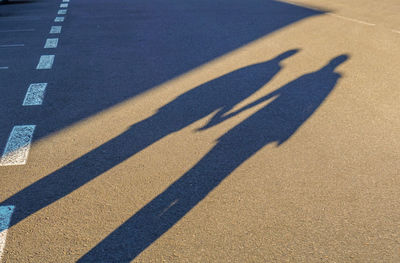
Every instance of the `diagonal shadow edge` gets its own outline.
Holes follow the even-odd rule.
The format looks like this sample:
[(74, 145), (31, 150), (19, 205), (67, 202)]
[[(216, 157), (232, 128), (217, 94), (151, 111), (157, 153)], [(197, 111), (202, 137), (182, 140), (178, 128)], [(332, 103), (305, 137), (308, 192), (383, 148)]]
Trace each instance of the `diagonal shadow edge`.
[[(322, 14), (324, 12), (316, 12), (316, 11), (301, 7), (297, 7), (297, 6), (293, 9), (290, 4), (283, 4), (283, 6), (278, 5), (279, 9), (289, 6), (290, 12), (295, 13), (290, 16), (287, 22), (286, 20), (280, 22), (280, 27), (273, 28), (267, 35), (281, 28), (298, 21), (308, 17)], [(28, 209), (22, 213), (26, 216), (18, 217), (18, 212), (15, 214), (14, 219), (11, 223), (11, 226), (15, 224), (24, 218), (28, 215), (33, 213), (41, 209), (62, 197), (66, 195), (60, 195), (57, 199), (51, 198), (51, 203), (49, 199), (45, 204), (37, 205)], [(8, 198), (1, 203), (10, 203), (11, 200), (18, 200), (17, 196), (21, 196), (24, 191), (24, 189), (19, 192)], [(34, 142), (45, 135), (42, 134), (37, 135), (38, 131), (35, 131)], [(72, 189), (68, 189), (68, 191), (65, 191), (66, 194), (71, 192), (84, 184), (82, 184)], [(41, 185), (43, 181), (43, 178), (37, 182), (31, 185)], [(89, 181), (94, 178), (90, 178), (92, 179), (85, 181), (85, 183)], [(29, 186), (25, 188), (25, 192), (29, 187)], [(272, 3), (278, 2), (273, 0)], [(46, 136), (50, 136), (47, 133)], [(45, 177), (52, 176), (48, 175)], [(265, 37), (266, 35), (261, 36)], [(17, 202), (20, 203), (22, 202)]]
[[(176, 0), (177, 7), (172, 8), (164, 2), (159, 0), (147, 1), (137, 0), (134, 7), (138, 21), (134, 20), (135, 27), (131, 24), (130, 9), (126, 10), (128, 24), (122, 17), (116, 26), (127, 25), (120, 29), (127, 34), (135, 34), (133, 39), (144, 39), (143, 43), (130, 41), (116, 49), (110, 49), (115, 43), (110, 40), (96, 43), (99, 50), (79, 47), (70, 50), (69, 57), (79, 57), (81, 61), (72, 72), (54, 67), (54, 73), (64, 81), (55, 80), (58, 88), (46, 94), (46, 100), (42, 107), (48, 118), (36, 118), (29, 113), (20, 110), (17, 115), (24, 120), (34, 120), (38, 128), (33, 138), (33, 142), (38, 141), (88, 118), (152, 89), (166, 82), (212, 61), (276, 31), (306, 18), (323, 14), (325, 10), (319, 11), (275, 0), (248, 0), (245, 4), (238, 0), (230, 1), (229, 5), (223, 5), (217, 8), (215, 1), (207, 0), (195, 6), (187, 1)], [(5, 142), (10, 130), (19, 121), (0, 117), (2, 124), (0, 131), (0, 142)], [(66, 93), (61, 91), (66, 87), (80, 100), (66, 100)], [(87, 38), (87, 33), (84, 37), (77, 31), (74, 36), (64, 32), (67, 38)], [(82, 80), (81, 84), (70, 83), (71, 73)], [(106, 31), (95, 37), (113, 36), (115, 30)], [(111, 65), (106, 58), (118, 59), (119, 64)], [(148, 16), (151, 12), (150, 21), (142, 22), (142, 14)], [(214, 13), (206, 9), (207, 4), (216, 9)], [(118, 85), (118, 92), (113, 91), (112, 85)], [(124, 85), (112, 83), (116, 78)], [(127, 8), (119, 6), (118, 0), (113, 8)], [(147, 2), (156, 2), (156, 8), (151, 6)], [(163, 7), (168, 11), (161, 14)], [(91, 69), (95, 63), (96, 70)], [(18, 96), (9, 93), (8, 96)], [(223, 0), (218, 4), (224, 4)]]
[[(65, 196), (91, 180), (96, 177), (91, 177), (83, 181), (77, 182), (79, 183), (72, 188), (68, 189), (61, 194), (55, 194), (55, 197), (46, 200), (42, 202), (40, 202), (36, 205), (32, 207), (28, 208), (27, 206), (23, 205), (17, 206), (17, 210), (21, 206), (27, 209), (24, 211), (19, 213), (17, 212), (13, 218), (11, 225), (14, 225), (19, 222), (23, 219), (41, 209), (47, 206)], [(24, 189), (22, 191), (7, 199), (1, 204), (6, 204), (12, 202), (21, 204), (21, 200), (26, 200), (26, 198), (35, 198), (34, 196), (28, 195), (18, 201), (20, 196), (25, 194)], [(39, 180), (40, 182), (34, 183), (36, 189), (41, 190), (39, 189), (43, 187), (48, 190), (54, 186), (55, 191), (59, 186), (57, 182), (53, 180), (49, 185), (47, 181), (44, 186), (43, 181)], [(289, 22), (292, 23), (309, 16), (316, 15), (317, 13), (313, 11), (302, 17), (294, 21)], [(122, 159), (114, 163), (113, 166), (114, 166), (121, 162)], [(96, 171), (96, 176), (100, 175)], [(99, 154), (97, 157), (102, 158)], [(277, 30), (278, 28), (274, 29)], [(267, 34), (272, 32), (272, 31)], [(171, 132), (173, 131), (168, 131)], [(50, 176), (52, 175), (47, 175)], [(74, 180), (76, 179), (71, 179)]]

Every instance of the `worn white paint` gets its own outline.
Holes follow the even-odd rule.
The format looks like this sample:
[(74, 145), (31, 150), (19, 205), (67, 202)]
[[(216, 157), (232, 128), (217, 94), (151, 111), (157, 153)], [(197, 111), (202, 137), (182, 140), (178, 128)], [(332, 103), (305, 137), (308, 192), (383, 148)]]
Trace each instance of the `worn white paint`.
[(46, 87), (47, 87), (47, 83), (34, 83), (29, 86), (25, 97), (23, 102), (23, 106), (29, 106), (38, 105), (42, 105), (45, 93)]
[(40, 59), (36, 68), (37, 69), (51, 69), (54, 62), (55, 55), (42, 55), (40, 58)]
[(69, 0), (64, 0), (61, 2), (66, 2), (67, 3), (71, 1)]
[(0, 68), (1, 69), (8, 69), (10, 67), (3, 66), (1, 67)]
[(330, 15), (337, 18), (353, 22), (366, 25), (371, 26), (375, 26), (376, 24), (371, 23), (364, 21), (356, 19), (343, 16), (332, 13), (329, 13), (329, 15)]
[(0, 262), (4, 251), (4, 250), (6, 242), (7, 232), (8, 229), (11, 221), (11, 218), (15, 208), (14, 206), (0, 206)]
[(60, 8), (68, 8), (68, 3), (62, 3), (61, 5), (60, 3)]
[(48, 40), (47, 38), (44, 48), (56, 48), (58, 44), (58, 38), (49, 38)]
[(62, 10), (58, 10), (57, 14), (60, 15), (66, 15), (67, 13), (67, 9), (60, 9)]
[(54, 20), (54, 22), (63, 22), (64, 21), (64, 17), (56, 17)]
[(12, 130), (0, 161), (0, 166), (18, 165), (22, 165), (26, 164), (34, 131), (36, 126), (34, 125), (22, 125), (20, 126), (14, 126)]
[(62, 26), (52, 26), (50, 32), (50, 34), (57, 34), (61, 33)]

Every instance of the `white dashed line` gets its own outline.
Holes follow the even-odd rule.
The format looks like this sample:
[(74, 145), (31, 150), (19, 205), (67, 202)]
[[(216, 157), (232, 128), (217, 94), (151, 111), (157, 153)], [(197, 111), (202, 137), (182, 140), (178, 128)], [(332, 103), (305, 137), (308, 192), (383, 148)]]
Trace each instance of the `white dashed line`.
[(68, 8), (68, 3), (62, 3), (64, 4), (60, 4), (60, 8)]
[(22, 125), (20, 126), (14, 126), (14, 127), (10, 135), (2, 156), (0, 162), (0, 166), (18, 165), (22, 165), (26, 164), (29, 152), (34, 130), (36, 125)]
[(12, 30), (1, 30), (0, 33), (4, 33), (17, 32), (32, 32), (36, 30), (34, 29), (16, 29)]
[(54, 20), (54, 22), (63, 22), (64, 21), (64, 17), (56, 17)]
[(7, 231), (9, 227), (11, 221), (11, 217), (13, 213), (15, 207), (13, 206), (0, 206), (0, 262), (5, 247), (6, 241)]
[(47, 38), (44, 48), (56, 48), (58, 44), (58, 38), (49, 38), (48, 40)]
[(57, 14), (60, 15), (66, 15), (67, 11), (67, 9), (60, 9), (62, 10), (58, 10)]
[(61, 33), (62, 26), (52, 26), (50, 32), (50, 34), (57, 34)]
[(22, 105), (25, 106), (31, 106), (38, 105), (42, 105), (45, 93), (46, 87), (47, 87), (47, 83), (33, 83), (32, 85), (31, 83), (28, 89), (24, 100)]
[(0, 45), (0, 47), (22, 47), (25, 45), (23, 44), (3, 44), (5, 45)]
[(338, 15), (336, 14), (330, 13), (328, 14), (334, 17), (350, 21), (370, 26), (375, 26), (375, 24), (363, 21), (356, 19), (351, 18)]
[(69, 0), (64, 0), (61, 2), (66, 2), (66, 3), (71, 1)]
[(37, 69), (51, 69), (54, 62), (55, 55), (42, 55), (40, 58), (39, 62), (36, 68)]

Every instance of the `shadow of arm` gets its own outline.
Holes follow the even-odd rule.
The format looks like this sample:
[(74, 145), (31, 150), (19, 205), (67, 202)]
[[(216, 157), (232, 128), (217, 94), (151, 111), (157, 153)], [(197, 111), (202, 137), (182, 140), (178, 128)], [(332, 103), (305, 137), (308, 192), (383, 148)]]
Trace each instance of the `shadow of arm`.
[(258, 105), (259, 104), (264, 102), (276, 96), (277, 96), (282, 92), (282, 88), (279, 89), (274, 91), (243, 107), (233, 112), (226, 115), (223, 115), (231, 109), (222, 109), (218, 111), (206, 125), (198, 129), (198, 131), (200, 131), (205, 130), (225, 121), (226, 120), (236, 116), (237, 115), (245, 111)]

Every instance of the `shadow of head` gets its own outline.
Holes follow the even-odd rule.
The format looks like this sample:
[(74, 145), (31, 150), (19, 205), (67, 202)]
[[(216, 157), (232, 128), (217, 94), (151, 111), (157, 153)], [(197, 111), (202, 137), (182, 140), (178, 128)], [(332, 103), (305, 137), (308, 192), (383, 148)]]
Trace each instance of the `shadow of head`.
[(275, 57), (273, 60), (282, 61), (294, 55), (300, 51), (300, 49), (294, 49), (287, 51)]
[(332, 71), (341, 64), (348, 60), (349, 56), (350, 55), (344, 54), (339, 56), (338, 56), (329, 61), (326, 67), (327, 68), (332, 70)]

